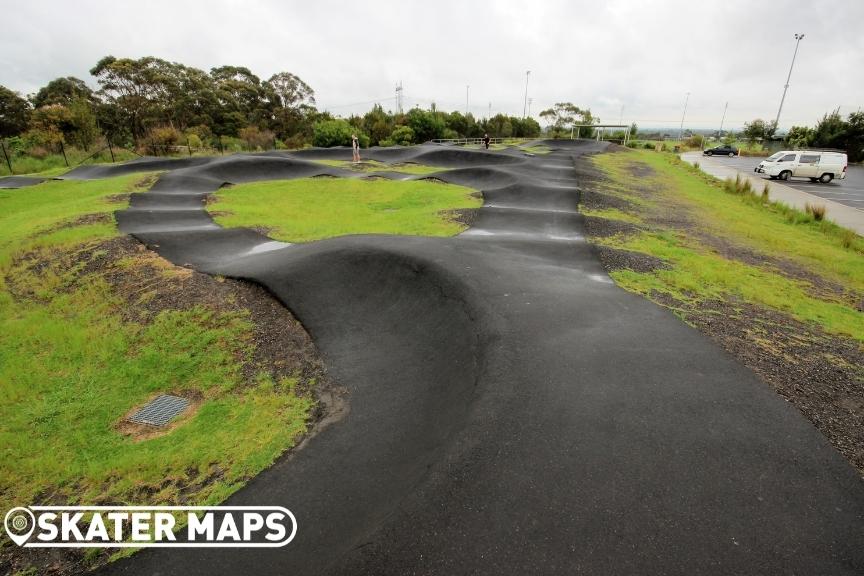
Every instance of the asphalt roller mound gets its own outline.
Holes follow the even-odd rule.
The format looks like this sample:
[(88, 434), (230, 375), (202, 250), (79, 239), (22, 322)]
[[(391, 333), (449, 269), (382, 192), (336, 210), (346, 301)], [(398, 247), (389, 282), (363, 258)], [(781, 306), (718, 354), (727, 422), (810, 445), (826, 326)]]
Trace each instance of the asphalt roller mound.
[(284, 549), (147, 550), (104, 568), (115, 574), (597, 574), (864, 573), (864, 488), (856, 473), (803, 416), (705, 337), (656, 305), (616, 288), (584, 240), (575, 158), (604, 148), (596, 142), (546, 142), (552, 153), (535, 157), (515, 151), (456, 150), (434, 145), (365, 151), (363, 156), (388, 162), (421, 161), (453, 168), (434, 177), (482, 190), (486, 202), (473, 227), (453, 239), (359, 235), (297, 245), (276, 242), (252, 230), (205, 225), (204, 197), (226, 183), (317, 175), (358, 178), (358, 174), (311, 163), (312, 158), (349, 159), (350, 149), (240, 156), (176, 167), (116, 216), (121, 227), (174, 263), (262, 284), (296, 314), (316, 341), (336, 382), (345, 388), (347, 407), (340, 419), (311, 438), (302, 449), (282, 459), (229, 499), (235, 505), (283, 505), (297, 515), (298, 537)]

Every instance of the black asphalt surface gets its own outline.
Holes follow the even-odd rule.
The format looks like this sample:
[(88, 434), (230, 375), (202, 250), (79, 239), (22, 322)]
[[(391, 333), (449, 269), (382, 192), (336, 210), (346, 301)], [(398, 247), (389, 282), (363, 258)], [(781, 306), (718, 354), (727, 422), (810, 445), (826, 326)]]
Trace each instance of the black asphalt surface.
[[(116, 215), (121, 227), (176, 264), (261, 283), (296, 314), (316, 341), (336, 382), (347, 389), (347, 413), (230, 497), (230, 505), (284, 505), (296, 515), (300, 529), (294, 542), (280, 549), (150, 549), (105, 567), (104, 573), (152, 575), (461, 574), (864, 574), (864, 484), (856, 472), (800, 413), (707, 338), (664, 309), (614, 286), (583, 237), (583, 219), (577, 211), (580, 181), (578, 156), (603, 149), (599, 142), (552, 142), (553, 153), (532, 158), (515, 151), (487, 152), (429, 145), (368, 151), (364, 156), (387, 162), (414, 160), (455, 169), (434, 176), (484, 191), (485, 204), (474, 226), (455, 238), (349, 236), (301, 245), (278, 244), (251, 230), (218, 228), (203, 210), (203, 197), (225, 183), (326, 174), (354, 178), (354, 173), (307, 162), (313, 158), (350, 158), (348, 149), (245, 155), (161, 165), (169, 170), (147, 194), (133, 195), (130, 208)], [(70, 177), (103, 177), (129, 167), (77, 169)], [(137, 161), (133, 169), (148, 168), (148, 161)]]
[[(842, 180), (835, 180), (827, 184), (813, 183), (806, 179), (793, 178), (781, 183), (793, 188), (864, 211), (864, 166), (849, 164), (847, 172), (847, 177)], [(732, 167), (748, 174), (762, 177), (765, 181), (770, 181), (769, 177), (765, 175), (754, 174), (753, 170), (765, 158), (757, 157), (733, 157), (713, 156), (712, 159), (724, 165)]]
[(47, 178), (22, 176), (8, 176), (6, 177), (0, 177), (0, 189), (20, 188), (33, 185), (38, 184), (46, 180)]

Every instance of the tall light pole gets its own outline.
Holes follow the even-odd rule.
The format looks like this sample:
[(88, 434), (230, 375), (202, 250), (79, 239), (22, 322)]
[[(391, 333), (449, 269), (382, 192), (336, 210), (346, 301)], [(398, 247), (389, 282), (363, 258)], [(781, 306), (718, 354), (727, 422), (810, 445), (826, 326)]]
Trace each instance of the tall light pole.
[(533, 102), (533, 98), (528, 98), (528, 115), (530, 118), (531, 114), (531, 107)]
[(775, 131), (779, 126), (779, 120), (787, 91), (789, 86), (789, 83), (797, 54), (800, 42), (804, 38), (805, 34), (796, 34), (794, 36), (796, 40), (796, 43), (792, 61), (790, 67), (780, 104), (774, 124)]
[(530, 70), (528, 70), (527, 72), (526, 70), (526, 75), (525, 92), (523, 110), (523, 120), (526, 116), (527, 111), (528, 89), (528, 83), (530, 74)]
[(686, 94), (683, 112), (680, 126), (679, 131), (679, 141), (683, 141), (683, 126), (686, 115), (687, 105), (688, 105), (690, 92), (687, 92)]
[(720, 127), (718, 133), (718, 138), (722, 138), (722, 131), (728, 107), (728, 101), (727, 101), (724, 106), (724, 111), (721, 120)]
[(470, 85), (466, 85), (466, 117), (467, 117), (469, 109), (469, 93)]

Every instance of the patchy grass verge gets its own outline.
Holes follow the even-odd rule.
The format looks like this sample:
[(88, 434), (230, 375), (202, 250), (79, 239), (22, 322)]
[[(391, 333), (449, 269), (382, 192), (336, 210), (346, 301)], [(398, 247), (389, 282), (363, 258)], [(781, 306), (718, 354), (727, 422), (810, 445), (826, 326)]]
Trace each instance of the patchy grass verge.
[(310, 178), (293, 180), (257, 182), (222, 189), (216, 195), (216, 204), (209, 204), (215, 219), (222, 226), (265, 228), (273, 238), (290, 242), (304, 242), (351, 234), (388, 234), (434, 236), (452, 236), (466, 228), (455, 216), (459, 210), (479, 208), (483, 200), (470, 188), (425, 180), (407, 181)]
[(763, 190), (751, 190), (740, 182), (721, 182), (681, 162), (675, 155), (639, 150), (597, 155), (588, 161), (604, 175), (584, 194), (584, 211), (592, 217), (588, 232), (617, 284), (669, 308), (687, 322), (713, 337), (800, 409), (864, 475), (864, 238), (821, 218), (817, 210), (800, 211), (767, 200)]

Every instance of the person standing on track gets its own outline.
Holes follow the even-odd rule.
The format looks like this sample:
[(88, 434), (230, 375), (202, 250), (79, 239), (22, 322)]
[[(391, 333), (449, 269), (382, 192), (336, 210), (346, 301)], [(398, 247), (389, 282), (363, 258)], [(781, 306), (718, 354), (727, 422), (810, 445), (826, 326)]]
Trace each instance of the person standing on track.
[(352, 162), (356, 163), (360, 162), (360, 154), (359, 141), (356, 134), (352, 134)]
[(490, 138), (488, 135), (488, 133), (484, 133), (483, 141), (485, 146), (485, 149), (489, 150)]

